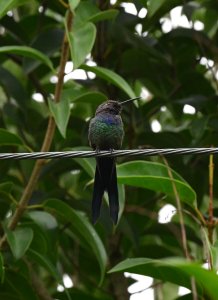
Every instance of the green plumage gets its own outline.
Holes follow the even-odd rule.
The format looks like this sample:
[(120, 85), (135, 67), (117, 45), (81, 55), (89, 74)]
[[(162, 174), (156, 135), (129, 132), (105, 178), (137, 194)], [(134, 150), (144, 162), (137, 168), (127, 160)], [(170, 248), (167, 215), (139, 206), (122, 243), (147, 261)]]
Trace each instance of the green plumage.
[(124, 133), (123, 128), (123, 124), (120, 116), (113, 116), (114, 119), (113, 122), (107, 122), (107, 116), (103, 117), (105, 118), (97, 117), (93, 118), (90, 123), (89, 138), (90, 142), (91, 140), (92, 147), (101, 150), (120, 149), (122, 142)]

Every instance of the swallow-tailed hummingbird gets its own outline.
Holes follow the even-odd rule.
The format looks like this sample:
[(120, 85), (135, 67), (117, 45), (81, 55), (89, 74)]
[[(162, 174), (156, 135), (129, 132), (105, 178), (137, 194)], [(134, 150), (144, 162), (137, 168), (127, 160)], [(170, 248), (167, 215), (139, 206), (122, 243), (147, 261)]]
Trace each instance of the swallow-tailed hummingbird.
[[(108, 100), (97, 107), (95, 117), (90, 120), (88, 138), (91, 147), (98, 152), (102, 150), (116, 150), (121, 148), (123, 138), (124, 134), (123, 123), (120, 115), (123, 105), (130, 101), (133, 101), (140, 98), (139, 97), (120, 102), (112, 100)], [(103, 195), (105, 191), (108, 193), (110, 213), (110, 216), (114, 224), (117, 224), (119, 208), (119, 204), (115, 158), (111, 157), (96, 157), (96, 165), (92, 205), (92, 220), (95, 225), (99, 217)]]

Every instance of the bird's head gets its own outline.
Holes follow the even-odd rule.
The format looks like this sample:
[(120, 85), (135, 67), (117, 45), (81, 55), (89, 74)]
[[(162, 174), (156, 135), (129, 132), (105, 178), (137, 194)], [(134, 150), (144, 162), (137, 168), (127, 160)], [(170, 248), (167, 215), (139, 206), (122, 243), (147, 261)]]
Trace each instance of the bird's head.
[(142, 97), (135, 97), (137, 98), (133, 98), (123, 101), (124, 102), (120, 102), (113, 100), (108, 100), (100, 105), (98, 107), (96, 111), (96, 115), (100, 113), (109, 113), (115, 115), (119, 115), (121, 112), (123, 104), (124, 106), (127, 102), (128, 103), (141, 98)]
[(100, 113), (109, 113), (115, 115), (119, 115), (121, 111), (121, 103), (117, 102), (119, 101), (111, 100), (106, 100), (108, 101), (104, 102), (100, 105), (98, 107), (96, 111), (96, 115)]

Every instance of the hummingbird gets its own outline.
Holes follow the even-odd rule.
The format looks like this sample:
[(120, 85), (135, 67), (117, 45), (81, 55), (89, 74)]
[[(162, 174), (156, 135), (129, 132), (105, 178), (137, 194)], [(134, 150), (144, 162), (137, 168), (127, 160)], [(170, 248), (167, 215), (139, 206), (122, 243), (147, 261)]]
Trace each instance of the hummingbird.
[[(88, 136), (90, 146), (97, 152), (104, 150), (111, 150), (109, 151), (117, 150), (121, 148), (124, 135), (124, 131), (122, 119), (120, 115), (123, 105), (129, 102), (141, 98), (137, 97), (121, 102), (113, 100), (108, 100), (97, 107), (95, 117), (90, 120)], [(103, 195), (105, 191), (108, 193), (110, 216), (114, 224), (117, 224), (118, 219), (119, 205), (117, 181), (116, 162), (114, 157), (96, 157), (96, 166), (94, 184), (92, 203), (92, 222), (95, 224), (99, 218)]]

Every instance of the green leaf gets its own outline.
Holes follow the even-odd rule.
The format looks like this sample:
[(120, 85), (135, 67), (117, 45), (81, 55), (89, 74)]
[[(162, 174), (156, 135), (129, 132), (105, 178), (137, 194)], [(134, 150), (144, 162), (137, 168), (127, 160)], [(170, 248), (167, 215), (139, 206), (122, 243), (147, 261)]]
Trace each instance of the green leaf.
[(18, 228), (13, 231), (11, 231), (8, 229), (6, 229), (6, 234), (9, 245), (13, 254), (16, 259), (20, 259), (25, 253), (28, 249), (30, 245), (33, 238), (33, 230), (29, 228)]
[(66, 137), (66, 133), (67, 125), (69, 120), (70, 114), (70, 104), (68, 100), (69, 99), (62, 99), (60, 102), (56, 103), (54, 101), (50, 100), (48, 102), (50, 111), (55, 120), (55, 122), (58, 128), (60, 133), (64, 138)]
[(13, 183), (11, 182), (4, 182), (0, 183), (0, 191), (5, 193), (9, 193), (7, 194), (11, 193), (13, 185)]
[(82, 103), (100, 104), (102, 102), (107, 100), (107, 97), (102, 93), (94, 91), (92, 92), (82, 91), (78, 91), (74, 88), (71, 88), (63, 90), (61, 98), (63, 99), (67, 98), (70, 102), (75, 103), (77, 102)]
[(159, 10), (166, 0), (151, 0), (149, 1), (148, 10), (149, 16), (152, 16)]
[(27, 254), (28, 256), (29, 257), (38, 264), (45, 268), (58, 282), (60, 282), (62, 281), (61, 276), (58, 271), (55, 267), (51, 262), (49, 258), (44, 255), (42, 255), (34, 250), (33, 249), (29, 249)]
[(0, 18), (2, 18), (8, 11), (13, 9), (24, 4), (30, 0), (6, 0), (8, 1), (1, 0), (0, 3)]
[(94, 24), (89, 22), (76, 29), (72, 32), (68, 32), (68, 38), (70, 46), (71, 53), (71, 57), (73, 62), (74, 70), (78, 68), (85, 60), (86, 56), (90, 53), (94, 44), (95, 39), (96, 35), (96, 29)]
[(2, 182), (4, 183), (0, 183), (0, 202), (1, 206), (0, 213), (0, 219), (4, 219), (7, 213), (10, 208), (10, 205), (15, 203), (14, 202), (16, 201), (11, 194), (12, 190), (12, 189), (14, 186), (12, 182)]
[(88, 22), (97, 22), (110, 19), (115, 18), (119, 11), (115, 9), (99, 10), (98, 8), (93, 2), (89, 1), (81, 1), (76, 11), (75, 17), (74, 28), (78, 28), (82, 26), (84, 24)]
[(195, 263), (190, 263), (178, 258), (170, 258), (159, 260), (155, 260), (147, 258), (135, 258), (131, 259), (128, 259), (121, 262), (111, 269), (108, 273), (119, 272), (130, 272), (144, 275), (163, 280), (164, 281), (168, 281), (184, 287), (191, 288), (191, 283), (190, 279), (192, 276), (195, 278), (197, 285), (203, 287), (207, 292), (210, 297), (215, 300), (217, 299), (218, 289), (218, 278), (216, 274), (212, 271), (206, 270), (199, 265)]
[(94, 22), (98, 22), (101, 21), (115, 18), (119, 12), (118, 10), (114, 9), (107, 9), (109, 10), (101, 11), (93, 15), (88, 18), (88, 21)]
[(54, 71), (52, 62), (51, 61), (48, 57), (41, 52), (33, 48), (26, 46), (19, 46), (13, 45), (15, 46), (6, 46), (0, 47), (0, 53), (12, 53), (20, 55), (26, 57), (34, 58), (34, 59), (38, 60), (49, 67), (52, 71)]
[(4, 292), (0, 292), (0, 299), (15, 300), (20, 300), (20, 298), (19, 297), (14, 295), (13, 291), (10, 293)]
[(61, 217), (66, 221), (71, 223), (72, 227), (76, 229), (76, 231), (80, 233), (89, 245), (94, 253), (99, 263), (100, 268), (101, 272), (101, 278), (100, 282), (102, 282), (104, 275), (106, 267), (107, 259), (107, 255), (103, 244), (97, 233), (93, 227), (89, 222), (83, 213), (78, 212), (73, 209), (68, 205), (63, 202), (63, 201), (55, 199), (48, 199), (44, 205), (45, 209), (50, 211), (56, 214)]
[[(94, 177), (95, 171), (95, 159), (93, 158), (73, 158), (87, 173), (92, 178)], [(90, 148), (86, 147), (76, 147), (68, 149), (71, 151), (77, 151), (90, 150)]]
[(5, 275), (5, 271), (3, 257), (1, 253), (0, 254), (0, 283), (3, 283)]
[(50, 213), (42, 211), (30, 211), (29, 213), (28, 211), (28, 216), (36, 223), (42, 227), (42, 228), (49, 229), (49, 230), (57, 228), (58, 225), (56, 220)]
[[(136, 161), (132, 162), (129, 162), (119, 165), (117, 169), (118, 173), (118, 182), (123, 184), (150, 189), (158, 192), (162, 192), (166, 194), (171, 196), (175, 196), (173, 187), (172, 180), (169, 176), (167, 166), (163, 165), (163, 164), (145, 161)], [(184, 202), (193, 207), (197, 207), (196, 198), (196, 193), (181, 176), (171, 169), (172, 174), (174, 183), (180, 198)]]
[[(30, 300), (38, 300), (38, 298), (33, 290), (33, 289), (30, 283), (27, 279), (27, 278), (23, 276), (23, 275), (16, 271), (17, 272), (9, 271), (9, 269), (6, 273), (5, 279), (5, 283), (7, 287), (7, 290), (12, 291), (15, 296), (19, 297), (15, 299)], [(9, 299), (7, 298), (1, 298), (4, 299)]]
[(8, 145), (19, 146), (24, 146), (23, 142), (20, 137), (19, 137), (13, 133), (10, 132), (4, 129), (0, 128), (0, 146)]
[[(88, 175), (93, 178), (95, 173), (95, 159), (93, 158), (73, 158), (73, 160), (74, 160), (86, 171)], [(88, 147), (72, 147), (74, 148), (70, 148), (64, 149), (67, 151), (88, 151), (91, 149)]]
[(215, 241), (214, 245), (211, 246), (211, 252), (210, 254), (212, 259), (212, 263), (214, 270), (216, 270), (217, 272), (218, 268), (218, 242), (216, 239), (216, 243)]
[(80, 0), (69, 0), (69, 3), (71, 11), (74, 12), (75, 8), (77, 7), (80, 2)]
[[(64, 33), (63, 29), (59, 28), (50, 28), (46, 30), (44, 30), (35, 37), (33, 41), (29, 46), (32, 48), (37, 50), (44, 54), (44, 56), (45, 56), (49, 58), (54, 56), (59, 50), (63, 39)], [(32, 59), (28, 57), (25, 57), (23, 61), (23, 69), (26, 74), (28, 74), (32, 72), (41, 64), (41, 60)]]
[(6, 68), (0, 67), (0, 83), (3, 87), (7, 94), (11, 96), (13, 99), (17, 100), (17, 103), (21, 106), (23, 107), (26, 103), (26, 101), (28, 98), (25, 89), (17, 77), (16, 77), (8, 70)]
[(12, 189), (14, 186), (12, 182), (6, 182), (8, 181), (0, 183), (0, 219), (3, 220), (6, 216), (8, 212), (9, 208), (10, 210), (10, 206), (13, 202), (14, 205), (14, 199), (12, 195), (11, 196)]
[(50, 237), (47, 231), (43, 228), (37, 225), (33, 224), (31, 224), (31, 228), (33, 229), (34, 235), (34, 236), (29, 249), (28, 248), (28, 252), (29, 254), (29, 250), (32, 249), (35, 251), (44, 255), (50, 251), (50, 249), (53, 249), (53, 241), (48, 237)]
[(204, 248), (205, 253), (210, 256), (211, 260), (211, 264), (212, 264), (214, 270), (217, 270), (218, 268), (218, 240), (215, 241), (214, 245), (211, 244), (209, 239), (207, 230), (203, 227), (201, 227), (202, 237)]
[(124, 91), (128, 96), (132, 98), (136, 97), (136, 96), (133, 90), (130, 86), (121, 76), (110, 70), (102, 67), (97, 67), (85, 65), (82, 65), (81, 68), (87, 71), (90, 71), (94, 73), (98, 76), (104, 79), (118, 87)]

